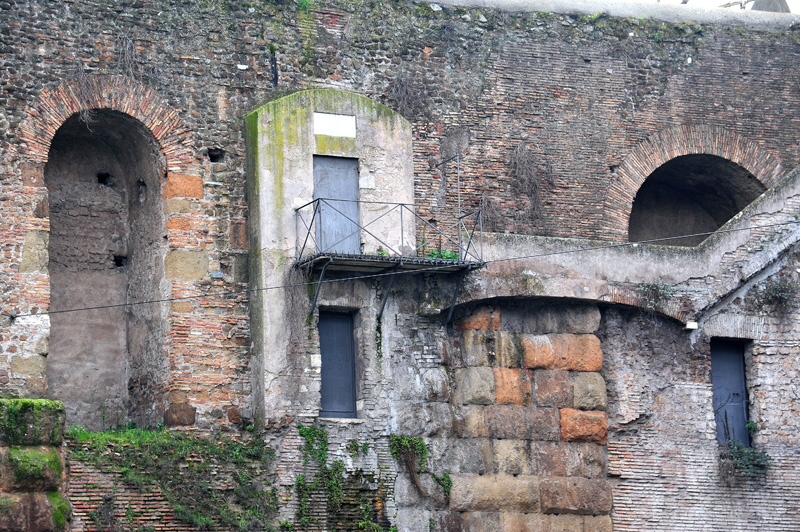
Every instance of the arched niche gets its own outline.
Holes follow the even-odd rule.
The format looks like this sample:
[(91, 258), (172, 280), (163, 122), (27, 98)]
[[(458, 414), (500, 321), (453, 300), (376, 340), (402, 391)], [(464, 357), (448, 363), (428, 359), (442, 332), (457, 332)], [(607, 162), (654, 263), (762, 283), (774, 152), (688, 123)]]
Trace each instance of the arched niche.
[(163, 348), (165, 343), (166, 313), (164, 303), (142, 303), (165, 299), (164, 270), (165, 235), (160, 183), (165, 173), (165, 158), (152, 134), (140, 121), (116, 110), (97, 109), (84, 116), (73, 114), (57, 130), (50, 145), (44, 176), (49, 198), (50, 233), (48, 266), (51, 285), (51, 326), (47, 373), (49, 395), (66, 403), (68, 424), (98, 429), (134, 420), (139, 426), (151, 424), (159, 417), (156, 406), (169, 374)]
[[(634, 242), (661, 239), (660, 244), (678, 246), (696, 246), (708, 237), (708, 233), (715, 231), (765, 191), (766, 187), (755, 178), (747, 169), (722, 157), (704, 154), (691, 154), (673, 158), (659, 167), (647, 177), (634, 198), (629, 221), (628, 231), (629, 241)], [(697, 235), (674, 238), (683, 235)]]

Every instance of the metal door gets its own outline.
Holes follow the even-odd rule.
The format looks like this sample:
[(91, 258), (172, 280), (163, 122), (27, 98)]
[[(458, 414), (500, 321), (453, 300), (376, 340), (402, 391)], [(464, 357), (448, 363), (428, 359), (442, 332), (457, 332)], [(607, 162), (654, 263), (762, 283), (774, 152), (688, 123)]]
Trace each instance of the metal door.
[(314, 169), (314, 200), (320, 199), (316, 216), (316, 235), (318, 252), (324, 252), (348, 254), (360, 254), (359, 206), (357, 202), (359, 198), (358, 177), (358, 159), (322, 156), (315, 155), (313, 159)]
[(744, 344), (740, 341), (714, 338), (711, 342), (711, 375), (713, 391), (713, 405), (715, 414), (718, 442), (723, 443), (733, 440), (738, 440), (746, 446), (750, 446), (750, 439), (746, 426), (748, 415), (748, 397), (745, 377), (744, 354)]
[(322, 363), (321, 372), (321, 402), (320, 417), (356, 417), (355, 362), (353, 316), (348, 314), (324, 312), (320, 312), (318, 325)]

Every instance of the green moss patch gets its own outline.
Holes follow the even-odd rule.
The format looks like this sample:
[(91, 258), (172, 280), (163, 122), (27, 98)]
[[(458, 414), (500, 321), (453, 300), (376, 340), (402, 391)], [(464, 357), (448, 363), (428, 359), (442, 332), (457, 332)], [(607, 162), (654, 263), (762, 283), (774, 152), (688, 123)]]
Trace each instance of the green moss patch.
[(67, 525), (71, 511), (70, 505), (67, 499), (63, 495), (58, 492), (49, 492), (47, 495), (51, 507), (54, 530), (61, 532), (67, 530)]
[(62, 471), (62, 463), (57, 451), (53, 448), (11, 447), (7, 455), (7, 462), (13, 474), (16, 486), (21, 489), (37, 489), (50, 490), (58, 488)]
[(64, 406), (62, 402), (43, 399), (0, 399), (0, 443), (7, 445), (59, 445), (63, 442)]

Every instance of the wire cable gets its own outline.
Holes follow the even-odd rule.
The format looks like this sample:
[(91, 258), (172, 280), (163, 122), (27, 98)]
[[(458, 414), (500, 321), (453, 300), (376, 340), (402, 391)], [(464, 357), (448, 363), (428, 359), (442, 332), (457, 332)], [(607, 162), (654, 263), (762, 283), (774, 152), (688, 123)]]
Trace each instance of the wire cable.
[[(665, 242), (679, 239), (706, 236), (716, 234), (758, 230), (793, 225), (797, 225), (800, 220), (792, 220), (785, 222), (749, 227), (726, 229), (668, 237), (664, 237), (633, 242), (617, 243), (548, 252), (483, 261), (483, 265), (498, 263), (541, 258), (568, 254), (628, 247), (636, 247), (641, 244), (651, 244)], [(3, 312), (5, 316), (15, 319), (26, 317), (109, 309), (160, 303), (167, 303), (213, 297), (220, 298), (274, 290), (302, 287), (319, 284), (316, 280), (302, 283), (295, 283), (257, 288), (249, 288), (216, 293), (167, 298), (69, 309), (57, 310), (34, 314), (22, 314), (16, 315)], [(452, 264), (445, 264), (410, 270), (392, 271), (322, 280), (321, 284), (328, 284), (386, 277), (397, 275), (415, 274), (435, 271), (452, 268)]]

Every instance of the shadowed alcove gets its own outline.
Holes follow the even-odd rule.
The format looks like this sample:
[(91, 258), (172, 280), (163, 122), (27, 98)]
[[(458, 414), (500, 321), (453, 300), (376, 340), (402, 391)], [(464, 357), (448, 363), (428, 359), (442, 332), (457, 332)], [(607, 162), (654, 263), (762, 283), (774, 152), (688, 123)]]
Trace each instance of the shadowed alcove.
[(82, 119), (77, 113), (64, 122), (52, 140), (45, 175), (50, 207), (49, 269), (51, 281), (51, 331), (47, 370), (49, 395), (66, 403), (68, 424), (98, 429), (133, 421), (140, 425), (152, 424), (162, 416), (157, 408), (168, 372), (164, 355), (165, 320), (163, 304), (122, 304), (165, 299), (163, 260), (165, 247), (161, 184), (166, 162), (152, 134), (141, 122), (123, 113), (98, 109)]
[[(766, 187), (744, 168), (724, 158), (712, 155), (692, 154), (677, 157), (663, 164), (648, 177), (636, 194), (630, 215), (628, 233), (629, 241), (634, 242), (670, 238), (658, 244), (677, 246), (696, 246), (709, 236), (697, 234), (715, 231), (765, 191)], [(698, 235), (671, 239), (683, 235)]]

